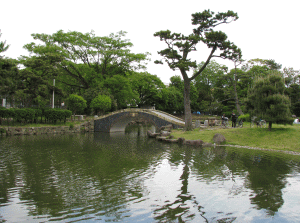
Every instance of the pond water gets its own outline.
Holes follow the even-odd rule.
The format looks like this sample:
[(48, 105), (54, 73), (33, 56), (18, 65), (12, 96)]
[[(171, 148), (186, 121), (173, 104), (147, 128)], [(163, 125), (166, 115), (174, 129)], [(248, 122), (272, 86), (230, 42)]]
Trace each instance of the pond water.
[(26, 136), (0, 137), (0, 222), (168, 222), (300, 222), (300, 157), (281, 153), (224, 147), (208, 148), (198, 148), (162, 143), (146, 137), (147, 127), (127, 128), (127, 132), (110, 134), (106, 133)]

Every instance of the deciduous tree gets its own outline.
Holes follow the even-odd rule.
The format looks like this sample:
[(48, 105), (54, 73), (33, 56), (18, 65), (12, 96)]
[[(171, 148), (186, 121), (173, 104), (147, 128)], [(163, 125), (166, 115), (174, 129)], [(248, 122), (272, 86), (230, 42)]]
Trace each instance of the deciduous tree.
[(109, 36), (101, 37), (96, 36), (94, 32), (84, 33), (72, 31), (66, 33), (61, 30), (51, 35), (45, 34), (32, 34), (33, 38), (43, 43), (39, 44), (33, 42), (24, 46), (30, 53), (33, 53), (37, 56), (41, 56), (55, 58), (56, 63), (51, 65), (59, 69), (59, 78), (60, 82), (73, 88), (86, 89), (96, 85), (105, 79), (117, 74), (123, 76), (128, 72), (134, 71), (140, 69), (145, 68), (145, 63), (148, 53), (142, 53), (136, 54), (131, 52), (130, 49), (134, 44), (123, 38), (125, 36), (126, 32), (121, 31), (115, 34), (110, 34)]

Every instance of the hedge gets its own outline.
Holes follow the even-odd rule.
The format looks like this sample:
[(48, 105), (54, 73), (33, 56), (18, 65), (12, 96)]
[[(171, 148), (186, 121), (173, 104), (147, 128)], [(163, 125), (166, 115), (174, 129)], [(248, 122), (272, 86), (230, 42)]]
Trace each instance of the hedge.
[(19, 122), (23, 122), (23, 121), (27, 123), (37, 122), (38, 117), (42, 117), (44, 116), (47, 121), (55, 123), (58, 120), (66, 122), (66, 118), (67, 118), (71, 117), (72, 113), (70, 110), (56, 109), (46, 109), (48, 110), (42, 109), (38, 109), (24, 108), (20, 109), (10, 108), (12, 109), (1, 108), (0, 111), (0, 117), (3, 118), (12, 118), (16, 121)]

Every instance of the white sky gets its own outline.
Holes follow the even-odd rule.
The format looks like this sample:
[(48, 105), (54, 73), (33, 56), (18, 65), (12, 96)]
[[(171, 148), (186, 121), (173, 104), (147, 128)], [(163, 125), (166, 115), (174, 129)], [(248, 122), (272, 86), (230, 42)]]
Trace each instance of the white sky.
[[(122, 30), (128, 32), (126, 37), (134, 44), (132, 51), (136, 53), (151, 52), (151, 58), (147, 71), (160, 77), (163, 82), (168, 83), (171, 76), (180, 75), (180, 71), (173, 71), (166, 65), (154, 65), (154, 60), (161, 58), (156, 52), (163, 49), (167, 46), (152, 34), (158, 31), (168, 29), (174, 32), (179, 32), (187, 35), (192, 33), (191, 14), (208, 9), (215, 12), (224, 12), (231, 10), (238, 13), (240, 18), (236, 21), (229, 24), (222, 25), (218, 27), (228, 35), (228, 40), (234, 42), (242, 51), (244, 60), (257, 58), (266, 59), (273, 59), (284, 67), (293, 67), (296, 71), (300, 69), (299, 57), (300, 47), (298, 26), (299, 20), (299, 1), (293, 0), (278, 1), (262, 0), (243, 1), (239, 0), (187, 0), (183, 1), (169, 0), (154, 0), (150, 1), (136, 0), (87, 0), (83, 1), (69, 0), (54, 0), (50, 1), (40, 0), (1, 0), (0, 19), (0, 27), (2, 34), (0, 41), (6, 41), (11, 47), (3, 54), (8, 57), (16, 58), (22, 55), (28, 55), (22, 46), (33, 41), (31, 33), (43, 33), (52, 34), (61, 29), (65, 31), (78, 31), (84, 33), (94, 30), (97, 36), (105, 36)], [(199, 63), (205, 60), (209, 52), (199, 45), (197, 53), (194, 53), (192, 59)], [(216, 61), (233, 68), (233, 63), (220, 59)]]

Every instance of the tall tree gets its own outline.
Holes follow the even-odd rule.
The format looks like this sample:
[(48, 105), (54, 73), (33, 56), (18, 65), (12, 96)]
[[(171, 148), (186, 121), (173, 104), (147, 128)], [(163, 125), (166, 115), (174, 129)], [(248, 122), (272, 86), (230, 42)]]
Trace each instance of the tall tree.
[[(192, 130), (192, 121), (190, 101), (190, 84), (197, 76), (201, 74), (213, 57), (217, 57), (225, 59), (233, 59), (237, 57), (241, 57), (241, 50), (231, 42), (227, 40), (227, 35), (221, 31), (215, 31), (214, 28), (221, 24), (226, 24), (238, 19), (237, 13), (230, 11), (223, 13), (215, 13), (209, 10), (205, 10), (202, 12), (192, 14), (192, 24), (197, 26), (197, 28), (193, 29), (193, 33), (188, 36), (178, 33), (173, 33), (169, 30), (157, 32), (153, 35), (161, 38), (159, 39), (167, 44), (167, 49), (157, 52), (163, 57), (165, 61), (172, 70), (179, 69), (184, 81), (184, 100), (185, 122), (185, 130)], [(192, 68), (196, 70), (197, 66), (197, 62), (188, 58), (188, 54), (193, 51), (196, 51), (196, 47), (198, 43), (204, 43), (211, 51), (202, 67), (197, 69), (198, 70), (189, 78), (188, 73)], [(161, 61), (155, 61), (155, 63), (164, 63)]]
[(126, 73), (144, 68), (148, 53), (144, 53), (136, 54), (131, 52), (130, 49), (134, 44), (123, 38), (125, 36), (126, 32), (121, 31), (116, 34), (110, 34), (109, 36), (101, 37), (96, 36), (93, 32), (83, 34), (82, 32), (71, 31), (66, 33), (61, 30), (51, 35), (45, 34), (32, 34), (33, 38), (42, 42), (42, 44), (37, 44), (33, 42), (24, 46), (30, 53), (34, 53), (37, 57), (40, 56), (55, 58), (53, 66), (59, 69), (59, 81), (64, 84), (73, 88), (83, 89), (87, 89), (98, 84), (105, 79), (117, 74), (124, 76)]
[(290, 124), (294, 121), (291, 117), (290, 108), (290, 99), (284, 94), (285, 88), (283, 78), (281, 73), (276, 72), (272, 72), (266, 77), (258, 77), (254, 82), (253, 86), (249, 89), (247, 105), (251, 113), (257, 116), (261, 119), (263, 119), (269, 122), (269, 131), (272, 127), (272, 123), (276, 122), (277, 123)]
[(155, 75), (152, 75), (146, 72), (136, 73), (135, 71), (129, 78), (131, 82), (132, 90), (137, 92), (139, 95), (139, 101), (138, 106), (140, 107), (144, 105), (148, 106), (152, 106), (156, 104), (158, 104), (159, 98), (159, 91), (164, 88), (165, 88), (165, 86), (161, 80)]

